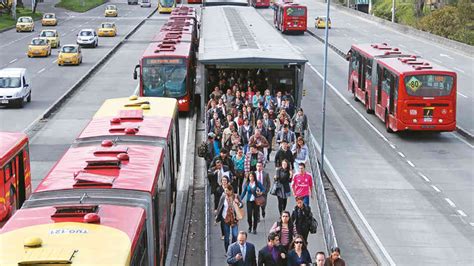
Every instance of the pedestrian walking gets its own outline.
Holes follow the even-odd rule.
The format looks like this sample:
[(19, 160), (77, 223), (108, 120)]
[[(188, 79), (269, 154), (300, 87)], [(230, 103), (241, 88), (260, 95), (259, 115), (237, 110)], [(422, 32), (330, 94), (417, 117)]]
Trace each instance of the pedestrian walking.
[(214, 209), (218, 208), (217, 207), (217, 203), (221, 195), (220, 194), (219, 195), (217, 190), (219, 185), (221, 185), (222, 179), (224, 176), (229, 177), (231, 173), (230, 173), (229, 169), (225, 164), (224, 166), (221, 160), (216, 160), (215, 165), (215, 166), (209, 168), (208, 173), (208, 180), (211, 187), (211, 193), (214, 194)]
[(261, 249), (258, 253), (258, 266), (286, 266), (286, 252), (280, 244), (279, 240), (279, 236), (275, 233), (270, 233), (267, 238), (267, 245)]
[(304, 137), (304, 133), (307, 129), (307, 118), (305, 114), (304, 113), (302, 108), (299, 108), (296, 114), (292, 117), (292, 121), (291, 121), (293, 128), (293, 130), (297, 138), (302, 137)]
[(285, 140), (290, 144), (288, 145), (293, 145), (294, 142), (295, 144), (296, 138), (296, 137), (294, 133), (289, 129), (289, 125), (285, 124), (283, 124), (282, 129), (277, 133), (276, 137), (276, 141), (279, 145), (283, 140)]
[(252, 243), (247, 242), (247, 233), (241, 230), (238, 235), (237, 241), (229, 246), (227, 253), (227, 261), (226, 259), (227, 264), (234, 266), (256, 266), (257, 264), (256, 258), (255, 247)]
[(245, 118), (244, 119), (244, 124), (239, 129), (239, 135), (240, 135), (242, 139), (243, 151), (246, 155), (249, 149), (249, 141), (250, 137), (254, 134), (254, 130), (252, 125), (250, 123), (249, 119)]
[(256, 171), (257, 162), (258, 163), (263, 163), (265, 162), (265, 158), (262, 152), (258, 151), (257, 147), (254, 145), (250, 147), (250, 152), (249, 152), (245, 155), (245, 159), (244, 166), (246, 175), (247, 174), (251, 171)]
[(307, 162), (309, 157), (308, 148), (304, 141), (303, 137), (298, 137), (296, 142), (293, 146), (291, 150), (292, 153), (294, 157), (294, 169), (298, 169), (298, 165), (301, 163), (307, 164), (305, 163)]
[(274, 233), (278, 234), (281, 245), (285, 248), (286, 251), (289, 251), (291, 242), (292, 242), (293, 238), (293, 237), (297, 235), (297, 232), (293, 222), (291, 218), (290, 213), (289, 211), (283, 211), (280, 217), (279, 221), (275, 222), (270, 230), (270, 233)]
[(312, 214), (311, 209), (309, 206), (305, 205), (302, 198), (298, 197), (296, 200), (296, 205), (292, 213), (291, 218), (294, 223), (297, 233), (303, 237), (306, 242), (308, 236), (313, 215)]
[(345, 266), (345, 262), (340, 256), (340, 249), (337, 247), (335, 247), (331, 249), (331, 254), (325, 261), (324, 266)]
[(242, 187), (245, 173), (245, 169), (244, 165), (245, 161), (245, 157), (243, 153), (243, 148), (239, 147), (236, 154), (232, 157), (232, 161), (234, 165), (235, 175), (232, 184), (234, 188), (234, 192), (239, 194), (239, 196), (242, 192)]
[(316, 266), (324, 266), (326, 257), (325, 253), (322, 251), (318, 251), (316, 254), (315, 258), (316, 264)]
[(238, 221), (239, 223), (237, 212), (236, 208), (244, 208), (240, 198), (234, 195), (233, 188), (230, 184), (227, 184), (226, 188), (220, 199), (219, 204), (217, 210), (216, 222), (219, 221), (223, 227), (224, 231), (224, 247), (226, 252), (230, 244), (237, 241), (238, 227)]
[[(223, 184), (217, 187), (214, 200), (214, 214), (216, 217), (216, 221), (214, 222), (218, 223), (220, 220), (218, 216), (219, 212), (220, 212), (219, 209), (220, 200), (226, 189), (229, 184), (229, 179), (227, 176), (223, 176), (221, 180), (222, 183)], [(225, 239), (224, 238), (225, 233), (224, 231), (225, 229), (223, 223), (220, 223), (221, 231), (221, 240)]]
[(276, 173), (274, 177), (274, 185), (275, 189), (274, 193), (278, 200), (278, 208), (280, 216), (284, 210), (286, 210), (288, 196), (289, 198), (291, 194), (290, 184), (292, 180), (292, 171), (289, 166), (289, 162), (285, 159), (281, 163), (281, 167), (276, 169)]
[(305, 164), (303, 163), (298, 164), (299, 172), (293, 177), (292, 184), (292, 190), (295, 197), (299, 197), (303, 198), (304, 202), (308, 207), (310, 205), (309, 198), (309, 197), (313, 198), (313, 180), (311, 175), (305, 171)]
[(306, 242), (302, 236), (296, 235), (291, 245), (292, 249), (289, 251), (287, 265), (290, 266), (311, 265), (312, 262), (311, 257), (306, 247)]
[(262, 197), (265, 192), (265, 188), (260, 182), (256, 180), (255, 173), (251, 172), (248, 174), (248, 178), (245, 182), (243, 186), (243, 191), (240, 197), (242, 201), (245, 199), (247, 206), (247, 219), (249, 227), (248, 232), (250, 233), (257, 234), (256, 232), (258, 224), (259, 214), (259, 207), (256, 202), (258, 197)]
[(256, 181), (257, 180), (262, 184), (265, 189), (265, 193), (263, 194), (265, 198), (265, 202), (264, 204), (260, 206), (261, 210), (262, 217), (265, 218), (266, 211), (265, 213), (266, 208), (267, 196), (270, 189), (271, 183), (271, 181), (268, 172), (264, 171), (264, 168), (263, 163), (257, 163), (257, 169), (255, 173), (256, 177)]
[(275, 133), (276, 126), (272, 119), (269, 118), (269, 116), (268, 111), (265, 111), (263, 115), (263, 119), (262, 120), (263, 126), (267, 132), (266, 137), (269, 144), (268, 148), (267, 149), (267, 161), (270, 161), (270, 155), (272, 151), (273, 147), (273, 140)]
[(287, 160), (290, 169), (293, 169), (294, 165), (293, 166), (294, 158), (293, 154), (290, 149), (287, 139), (283, 139), (281, 142), (280, 147), (277, 152), (276, 151), (274, 162), (275, 160), (275, 167), (277, 168), (281, 167), (281, 163), (283, 160)]

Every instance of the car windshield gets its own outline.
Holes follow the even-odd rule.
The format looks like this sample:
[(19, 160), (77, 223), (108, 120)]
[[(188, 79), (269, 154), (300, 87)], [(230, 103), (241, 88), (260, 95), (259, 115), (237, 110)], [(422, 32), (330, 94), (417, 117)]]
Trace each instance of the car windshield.
[(24, 23), (27, 23), (33, 21), (29, 18), (20, 18), (19, 17), (18, 22)]
[(166, 7), (172, 7), (174, 3), (174, 0), (159, 0), (159, 1), (161, 5), (161, 6)]
[(103, 23), (102, 26), (102, 28), (113, 28), (113, 24), (109, 23)]
[(44, 18), (51, 19), (49, 18), (54, 18), (54, 14), (46, 14), (45, 13)]
[(430, 74), (424, 75), (418, 75), (408, 76), (404, 78), (407, 93), (411, 96), (427, 97), (446, 96), (450, 95), (453, 86), (454, 80), (453, 76)]
[(152, 65), (144, 66), (142, 71), (142, 75), (144, 92), (144, 96), (171, 97), (178, 97), (182, 96), (186, 94), (186, 66), (183, 64), (176, 65), (168, 64), (162, 64), (160, 65)]
[(21, 81), (20, 77), (0, 77), (0, 88), (16, 88), (20, 87), (21, 83)]
[(66, 53), (76, 53), (77, 51), (77, 47), (73, 46), (63, 46), (61, 50), (61, 52)]
[(40, 35), (42, 37), (55, 37), (55, 32), (51, 31), (42, 31)]
[(79, 36), (93, 36), (93, 33), (90, 31), (81, 31), (79, 34)]
[(286, 9), (286, 14), (289, 16), (305, 16), (305, 11), (307, 10), (303, 7), (290, 7)]
[(110, 10), (116, 10), (116, 7), (114, 6), (107, 6), (107, 9)]
[(43, 39), (32, 39), (31, 44), (32, 45), (47, 45), (47, 41)]

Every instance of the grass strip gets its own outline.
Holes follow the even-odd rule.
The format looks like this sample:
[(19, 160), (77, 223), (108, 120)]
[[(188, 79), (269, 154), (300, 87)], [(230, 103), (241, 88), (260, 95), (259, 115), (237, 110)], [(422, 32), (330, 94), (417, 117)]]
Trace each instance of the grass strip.
[(55, 7), (58, 7), (66, 9), (71, 11), (78, 12), (85, 12), (98, 6), (101, 5), (107, 1), (105, 0), (61, 0), (60, 2), (55, 5)]
[[(1, 30), (13, 27), (16, 25), (16, 20), (12, 18), (12, 16), (8, 14), (0, 13), (0, 30)], [(23, 8), (17, 8), (17, 18), (21, 17), (22, 16), (30, 16), (35, 20), (41, 19), (43, 14), (39, 12), (37, 12), (33, 14), (31, 9)]]

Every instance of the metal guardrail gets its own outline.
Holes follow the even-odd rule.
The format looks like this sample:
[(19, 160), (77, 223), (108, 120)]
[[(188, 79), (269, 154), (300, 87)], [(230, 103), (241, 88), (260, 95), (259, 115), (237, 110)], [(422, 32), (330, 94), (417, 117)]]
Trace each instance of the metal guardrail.
[[(203, 174), (205, 181), (205, 264), (206, 266), (210, 266), (210, 223), (211, 215), (209, 214), (210, 198), (209, 189), (209, 185), (206, 175), (207, 177), (207, 167), (203, 167)], [(207, 140), (207, 132), (208, 118), (206, 113), (204, 113), (205, 120), (204, 118), (205, 128), (204, 132), (205, 134), (203, 140)]]
[(320, 167), (317, 154), (316, 141), (310, 129), (308, 127), (308, 133), (309, 139), (307, 139), (307, 142), (309, 150), (309, 155), (311, 166), (312, 172), (318, 174), (313, 174), (314, 178), (313, 182), (316, 182), (315, 186), (317, 197), (318, 205), (321, 217), (323, 233), (325, 239), (326, 247), (328, 254), (332, 248), (338, 246), (333, 224), (331, 216), (329, 210), (327, 199), (321, 174)]

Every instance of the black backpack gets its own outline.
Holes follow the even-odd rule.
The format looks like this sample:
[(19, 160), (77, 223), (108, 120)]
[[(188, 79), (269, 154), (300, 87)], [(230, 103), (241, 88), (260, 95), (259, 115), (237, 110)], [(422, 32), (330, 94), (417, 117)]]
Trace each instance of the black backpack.
[(199, 157), (205, 158), (204, 157), (206, 156), (207, 152), (207, 144), (204, 140), (198, 147), (197, 152)]

